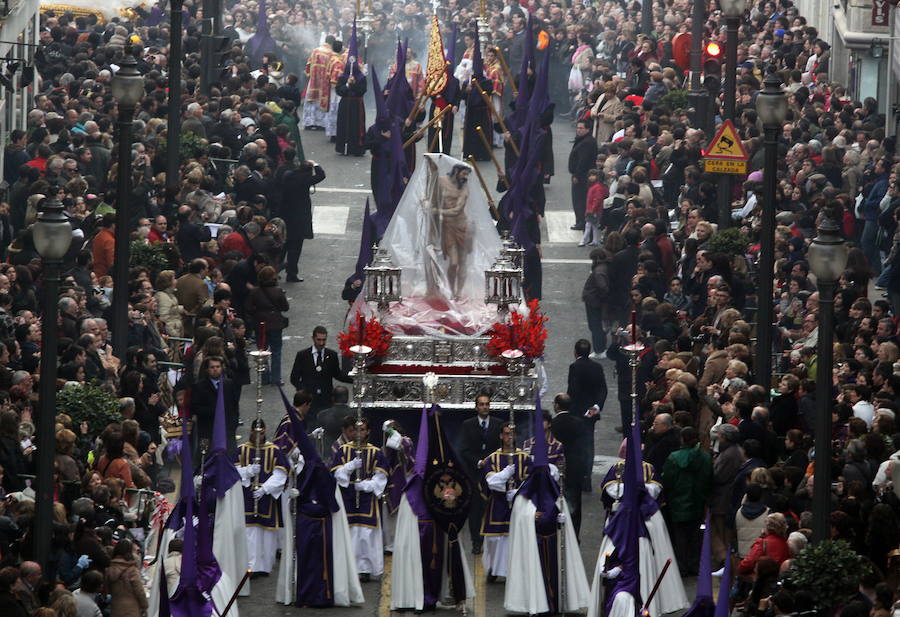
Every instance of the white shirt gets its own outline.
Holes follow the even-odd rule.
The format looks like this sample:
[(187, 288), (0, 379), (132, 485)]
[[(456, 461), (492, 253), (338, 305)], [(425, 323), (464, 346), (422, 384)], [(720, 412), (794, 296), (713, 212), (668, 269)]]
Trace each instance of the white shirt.
[(861, 418), (866, 422), (867, 428), (871, 429), (875, 413), (874, 405), (867, 401), (861, 400), (852, 406), (854, 417)]

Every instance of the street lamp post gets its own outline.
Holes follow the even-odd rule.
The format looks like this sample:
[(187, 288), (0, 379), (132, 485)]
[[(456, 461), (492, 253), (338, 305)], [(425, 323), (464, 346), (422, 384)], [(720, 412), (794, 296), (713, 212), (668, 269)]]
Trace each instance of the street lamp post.
[(641, 30), (642, 34), (649, 36), (651, 35), (653, 26), (653, 5), (655, 0), (642, 0), (642, 13)]
[(52, 198), (45, 201), (39, 217), (32, 229), (35, 248), (41, 257), (43, 274), (42, 299), (42, 344), (40, 362), (39, 410), (36, 420), (37, 454), (36, 467), (36, 494), (33, 553), (42, 568), (46, 568), (50, 550), (53, 516), (53, 471), (55, 456), (55, 434), (57, 363), (57, 331), (59, 272), (61, 263), (69, 248), (72, 240), (72, 227), (63, 213), (63, 207), (59, 200)]
[(113, 270), (114, 290), (112, 305), (113, 324), (112, 339), (114, 354), (124, 362), (127, 345), (128, 322), (127, 309), (127, 293), (129, 262), (129, 220), (128, 203), (131, 190), (132, 156), (132, 132), (134, 111), (144, 93), (144, 80), (137, 67), (130, 41), (125, 48), (125, 54), (119, 69), (112, 80), (111, 91), (118, 104), (118, 154), (117, 196), (115, 216), (115, 241)]
[(766, 77), (763, 90), (758, 94), (756, 104), (758, 116), (763, 125), (764, 133), (764, 157), (762, 207), (762, 221), (758, 278), (759, 282), (757, 296), (757, 334), (755, 364), (756, 381), (768, 391), (771, 387), (772, 375), (772, 354), (773, 288), (776, 181), (778, 146), (778, 133), (787, 115), (787, 100), (781, 88), (782, 80), (773, 72)]
[(166, 188), (172, 195), (176, 192), (180, 184), (180, 166), (181, 110), (182, 64), (183, 0), (170, 0), (170, 30), (168, 92), (168, 98), (166, 168)]
[[(726, 24), (725, 64), (723, 85), (724, 93), (724, 110), (723, 118), (734, 121), (735, 116), (736, 83), (737, 61), (738, 31), (741, 18), (746, 8), (746, 0), (719, 0), (720, 5)], [(718, 192), (718, 223), (720, 228), (730, 227), (731, 219), (731, 201), (733, 190), (733, 176), (729, 174), (720, 174)]]
[(702, 88), (701, 81), (702, 48), (703, 44), (704, 24), (706, 13), (706, 0), (693, 0), (691, 32), (690, 65), (690, 89), (688, 93), (689, 104), (694, 110), (692, 121), (693, 127), (699, 129), (706, 129), (709, 98), (707, 91)]
[(817, 230), (817, 236), (813, 239), (808, 252), (809, 268), (815, 276), (819, 295), (819, 315), (816, 384), (815, 446), (814, 481), (812, 506), (813, 541), (819, 542), (830, 538), (831, 458), (831, 448), (832, 424), (831, 419), (834, 310), (835, 287), (846, 265), (848, 254), (847, 245), (839, 233), (840, 228), (834, 219), (829, 217), (823, 211)]

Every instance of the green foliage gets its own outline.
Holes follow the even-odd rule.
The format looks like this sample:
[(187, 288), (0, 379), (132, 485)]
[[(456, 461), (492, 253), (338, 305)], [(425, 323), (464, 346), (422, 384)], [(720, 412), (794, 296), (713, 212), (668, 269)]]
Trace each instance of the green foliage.
[(829, 611), (840, 607), (851, 599), (857, 592), (861, 579), (871, 571), (870, 562), (855, 552), (847, 542), (842, 540), (835, 541), (828, 540), (808, 546), (793, 560), (787, 576), (787, 583), (794, 588), (807, 591), (815, 599), (820, 610)]
[[(182, 132), (179, 142), (179, 155), (182, 162), (189, 159), (194, 159), (203, 154), (207, 154), (209, 144), (205, 139), (192, 132)], [(167, 142), (164, 135), (159, 141), (159, 146), (158, 155), (164, 158), (166, 154)]]
[(123, 421), (119, 409), (119, 401), (114, 395), (99, 387), (91, 384), (83, 385), (69, 385), (57, 394), (57, 412), (69, 415), (72, 419), (75, 426), (87, 421), (90, 435), (96, 436), (111, 423)]
[(686, 90), (678, 89), (673, 89), (659, 99), (659, 105), (664, 106), (671, 110), (685, 109), (689, 106), (688, 101), (688, 95)]
[(140, 240), (133, 240), (130, 246), (130, 256), (129, 263), (130, 267), (143, 266), (149, 269), (151, 273), (151, 281), (161, 271), (167, 269), (173, 269), (170, 252), (165, 248), (164, 243), (151, 244), (147, 244)]
[(720, 253), (728, 256), (741, 255), (746, 254), (749, 242), (749, 239), (743, 234), (739, 228), (734, 227), (716, 232), (710, 239), (708, 243), (708, 250), (712, 253)]

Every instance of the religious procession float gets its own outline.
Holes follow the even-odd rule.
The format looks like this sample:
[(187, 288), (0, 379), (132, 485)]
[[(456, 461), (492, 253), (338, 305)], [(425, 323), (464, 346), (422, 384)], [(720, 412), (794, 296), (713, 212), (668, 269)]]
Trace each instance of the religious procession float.
[[(522, 296), (523, 249), (496, 230), (483, 189), (468, 182), (473, 167), (446, 154), (423, 154), (369, 263), (364, 269), (364, 289), (349, 312), (346, 327), (339, 338), (342, 355), (353, 359), (354, 401), (372, 417), (402, 417), (402, 411), (420, 412), (423, 401), (435, 402), (445, 410), (472, 410), (477, 395), (490, 394), (494, 409), (506, 408), (512, 417), (533, 409), (546, 335), (546, 320), (535, 302), (526, 304)], [(432, 383), (422, 378), (433, 373)], [(463, 419), (467, 414), (448, 414)]]

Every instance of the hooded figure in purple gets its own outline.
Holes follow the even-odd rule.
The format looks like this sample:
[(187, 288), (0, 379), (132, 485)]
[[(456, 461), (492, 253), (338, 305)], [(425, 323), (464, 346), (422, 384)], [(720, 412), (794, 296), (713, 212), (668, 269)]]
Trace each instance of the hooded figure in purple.
[(575, 612), (587, 607), (590, 593), (578, 543), (565, 501), (560, 494), (559, 469), (550, 463), (540, 403), (537, 401), (534, 419), (533, 463), (531, 473), (521, 486), (515, 497), (510, 522), (509, 551), (509, 571), (505, 588), (504, 607), (507, 611), (532, 614)]
[(542, 272), (540, 256), (537, 248), (541, 241), (539, 217), (544, 215), (545, 201), (541, 163), (541, 153), (548, 135), (542, 127), (542, 118), (550, 104), (547, 92), (549, 68), (549, 53), (544, 58), (538, 70), (532, 95), (529, 99), (527, 112), (523, 123), (515, 129), (510, 128), (519, 146), (520, 154), (508, 177), (509, 189), (500, 200), (498, 230), (509, 230), (514, 240), (525, 249), (523, 283), (526, 299), (540, 298), (542, 294)]
[[(238, 584), (247, 569), (248, 560), (247, 551), (243, 491), (241, 484), (242, 479), (233, 462), (227, 453), (226, 425), (224, 398), (224, 388), (221, 381), (218, 389), (211, 447), (205, 458), (203, 469), (203, 492), (205, 500), (215, 509), (213, 550), (223, 571), (234, 586)], [(250, 594), (249, 581), (242, 589), (240, 593), (245, 596)]]
[(342, 502), (336, 489), (335, 481), (307, 434), (305, 424), (280, 390), (287, 415), (280, 425), (274, 441), (291, 463), (287, 489), (282, 498), (282, 509), (285, 520), (284, 541), (276, 591), (276, 602), (321, 608), (333, 606), (347, 606), (364, 602), (350, 543), (350, 533)]
[(629, 617), (646, 601), (667, 560), (672, 562), (648, 608), (651, 615), (659, 615), (684, 609), (689, 606), (664, 521), (654, 499), (648, 495), (642, 461), (639, 423), (633, 421), (631, 434), (628, 440), (624, 470), (622, 477), (622, 497), (616, 510), (606, 524), (592, 588), (592, 601), (588, 612), (589, 617), (607, 616), (622, 617), (630, 610)]
[(367, 89), (367, 82), (358, 53), (357, 31), (356, 22), (354, 18), (347, 59), (343, 72), (338, 78), (335, 88), (336, 93), (341, 97), (338, 105), (337, 116), (337, 131), (335, 145), (335, 149), (338, 154), (345, 156), (362, 156), (365, 152), (365, 138), (366, 134), (365, 109), (363, 98)]
[(393, 109), (400, 107), (398, 103), (398, 95), (394, 96), (394, 108), (390, 107), (381, 90), (377, 74), (373, 67), (372, 72), (373, 92), (376, 104), (376, 115), (375, 122), (367, 131), (366, 144), (372, 155), (370, 166), (371, 189), (375, 200), (376, 212), (373, 216), (377, 239), (382, 236), (395, 211), (410, 176), (402, 149), (402, 125), (404, 118), (398, 118)]
[(422, 409), (413, 476), (408, 479), (398, 510), (394, 549), (391, 601), (391, 609), (414, 609), (418, 611), (433, 609), (442, 596), (442, 590), (447, 589), (454, 602), (459, 606), (474, 597), (475, 591), (464, 548), (459, 534), (466, 522), (473, 489), (456, 455), (443, 432), (440, 408), (436, 406)]
[(474, 44), (472, 62), (472, 77), (470, 82), (461, 85), (466, 101), (463, 141), (463, 158), (467, 160), (470, 155), (474, 157), (476, 161), (487, 161), (491, 160), (490, 152), (476, 130), (480, 126), (488, 145), (492, 143), (492, 113), (478, 87), (487, 95), (489, 100), (493, 90), (492, 81), (485, 76), (477, 26), (474, 35)]
[(384, 436), (382, 450), (388, 469), (388, 480), (382, 505), (383, 525), (385, 532), (385, 550), (393, 552), (393, 541), (395, 532), (397, 512), (408, 479), (414, 471), (415, 460), (413, 443), (410, 438), (401, 432), (402, 428), (396, 420), (388, 420), (383, 423), (382, 429)]
[(259, 0), (259, 6), (257, 24), (257, 29), (247, 42), (245, 48), (251, 67), (255, 69), (263, 66), (263, 56), (267, 54), (274, 55), (277, 49), (277, 45), (270, 33), (269, 25), (267, 19), (266, 4), (266, 0)]
[(351, 305), (355, 302), (362, 290), (365, 282), (365, 267), (371, 263), (373, 255), (373, 245), (377, 238), (377, 233), (374, 219), (371, 213), (369, 198), (367, 197), (365, 205), (357, 259), (354, 272), (345, 282), (341, 297)]
[[(218, 497), (218, 490), (226, 487), (230, 473), (216, 461), (211, 464), (222, 471), (223, 479), (222, 483), (212, 483), (204, 474), (198, 502), (195, 490), (195, 479), (192, 472), (191, 435), (185, 429), (181, 441), (182, 479), (180, 496), (154, 549), (159, 565), (151, 580), (148, 615), (211, 615), (213, 602), (217, 607), (225, 607), (244, 575), (244, 569), (233, 578), (230, 574), (231, 564), (221, 568), (215, 550), (221, 550), (220, 543), (235, 541), (221, 531), (219, 515), (229, 510)], [(169, 544), (178, 534), (183, 537), (182, 563), (179, 583), (173, 588), (166, 586), (162, 563), (169, 554)], [(225, 435), (214, 429), (213, 446), (208, 461), (215, 459), (218, 451), (225, 451)], [(221, 422), (215, 421), (224, 426), (224, 407), (220, 392)], [(242, 533), (238, 537), (242, 546), (246, 541)], [(228, 615), (237, 615), (235, 604)], [(243, 497), (238, 495), (241, 511)], [(249, 582), (243, 587), (249, 594)], [(223, 551), (226, 561), (230, 557)]]
[(213, 532), (210, 512), (202, 491), (199, 503), (196, 498), (191, 462), (191, 437), (186, 426), (182, 438), (181, 458), (183, 462), (180, 494), (179, 499), (169, 518), (157, 549), (158, 563), (162, 563), (168, 552), (169, 543), (179, 532), (183, 536), (183, 545), (179, 580), (175, 589), (171, 591), (164, 582), (165, 572), (161, 565), (154, 575), (151, 586), (148, 614), (178, 617), (212, 617), (214, 601), (217, 606), (224, 606), (228, 599), (225, 588), (218, 584), (224, 575), (213, 554)]

